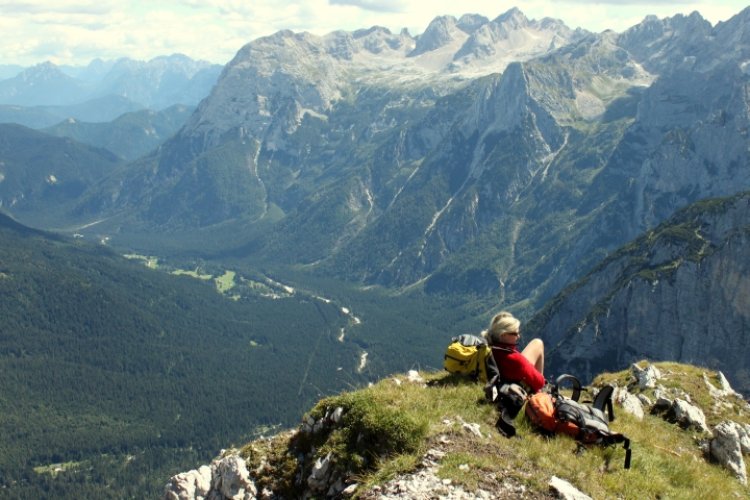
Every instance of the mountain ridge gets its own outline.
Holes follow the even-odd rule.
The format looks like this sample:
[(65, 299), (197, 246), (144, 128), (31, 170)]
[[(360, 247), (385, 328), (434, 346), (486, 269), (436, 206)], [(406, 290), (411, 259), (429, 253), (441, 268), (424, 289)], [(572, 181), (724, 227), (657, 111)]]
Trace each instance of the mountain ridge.
[(196, 61), (182, 54), (154, 58), (148, 61), (138, 61), (125, 57), (114, 61), (94, 60), (85, 68), (60, 67), (48, 61), (23, 69), (18, 75), (0, 81), (0, 104), (28, 106), (70, 106), (109, 96), (123, 97), (139, 106), (159, 110), (175, 104), (196, 105), (208, 92), (218, 76), (222, 66), (202, 61)]

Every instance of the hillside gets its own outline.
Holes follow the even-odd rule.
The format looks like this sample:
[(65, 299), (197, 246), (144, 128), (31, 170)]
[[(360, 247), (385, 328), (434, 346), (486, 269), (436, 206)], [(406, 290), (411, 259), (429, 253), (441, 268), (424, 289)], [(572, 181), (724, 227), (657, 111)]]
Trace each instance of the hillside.
[(143, 266), (142, 259), (126, 259), (104, 246), (71, 240), (25, 227), (0, 213), (0, 379), (0, 489), (10, 498), (96, 498), (154, 494), (164, 476), (213, 455), (228, 442), (243, 442), (261, 429), (289, 425), (315, 400), (393, 369), (402, 361), (377, 358), (364, 370), (353, 317), (331, 300), (290, 291), (279, 284), (228, 273), (214, 278), (203, 269), (198, 280), (185, 270), (179, 276)]
[(85, 190), (114, 170), (122, 162), (114, 154), (106, 150), (81, 144), (71, 139), (54, 137), (16, 124), (0, 124), (0, 208), (38, 220), (55, 219), (67, 204), (76, 201)]
[(133, 160), (153, 150), (173, 135), (184, 123), (193, 111), (191, 107), (180, 105), (175, 105), (158, 112), (147, 110), (126, 113), (107, 123), (101, 123), (81, 122), (71, 118), (44, 129), (44, 132), (59, 137), (68, 137), (84, 144), (109, 150), (125, 160)]
[[(630, 470), (623, 469), (623, 448), (591, 446), (581, 449), (567, 436), (546, 437), (535, 431), (521, 413), (517, 418), (518, 436), (508, 440), (495, 430), (496, 408), (483, 402), (481, 387), (442, 373), (412, 373), (388, 378), (371, 387), (323, 399), (304, 416), (298, 429), (255, 441), (225, 452), (210, 465), (171, 478), (163, 498), (197, 498), (214, 494), (216, 498), (252, 498), (256, 497), (300, 498), (320, 495), (368, 499), (385, 498), (554, 498), (563, 481), (590, 498), (738, 498), (750, 495), (742, 452), (750, 454), (750, 447), (741, 446), (739, 434), (726, 429), (750, 429), (750, 405), (722, 382), (722, 375), (688, 365), (640, 362), (637, 369), (597, 376), (594, 385), (612, 383), (618, 385), (616, 415), (612, 428), (631, 438), (632, 462)], [(669, 409), (680, 406), (704, 417), (689, 420)], [(733, 457), (722, 466), (715, 457)], [(736, 452), (722, 455), (721, 445)]]

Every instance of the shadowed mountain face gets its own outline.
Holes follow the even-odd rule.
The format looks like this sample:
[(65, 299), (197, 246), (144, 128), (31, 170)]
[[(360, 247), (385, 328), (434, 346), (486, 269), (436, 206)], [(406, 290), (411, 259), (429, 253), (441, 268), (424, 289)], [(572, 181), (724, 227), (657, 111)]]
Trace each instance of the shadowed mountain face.
[[(713, 28), (698, 15), (646, 21), (622, 34), (574, 32), (555, 20), (530, 21), (517, 9), (490, 21), (483, 18), (438, 18), (419, 39), (380, 28), (318, 36), (285, 31), (248, 43), (226, 67), (213, 90), (180, 131), (153, 156), (130, 165), (85, 194), (71, 216), (81, 223), (108, 218), (96, 231), (114, 233), (126, 244), (130, 233), (149, 231), (178, 237), (198, 229), (232, 235), (212, 250), (236, 257), (307, 265), (309, 269), (357, 282), (392, 287), (418, 287), (429, 293), (500, 297), (504, 304), (534, 308), (615, 248), (665, 219), (680, 207), (704, 197), (728, 195), (750, 185), (747, 139), (748, 122), (747, 11)], [(529, 40), (550, 40), (542, 48)]]
[(85, 190), (110, 173), (120, 164), (121, 160), (109, 151), (84, 145), (67, 138), (57, 138), (18, 125), (0, 124), (0, 207), (26, 217), (43, 219), (48, 215), (60, 216), (63, 207), (77, 200)]
[(572, 284), (551, 301), (527, 326), (528, 335), (541, 336), (550, 347), (549, 362), (560, 373), (569, 371), (590, 377), (599, 371), (626, 365), (641, 359), (688, 361), (705, 366), (721, 368), (741, 391), (750, 392), (749, 354), (750, 308), (750, 240), (750, 194), (746, 192), (733, 197), (699, 202), (680, 212), (666, 222), (611, 255), (580, 281)]

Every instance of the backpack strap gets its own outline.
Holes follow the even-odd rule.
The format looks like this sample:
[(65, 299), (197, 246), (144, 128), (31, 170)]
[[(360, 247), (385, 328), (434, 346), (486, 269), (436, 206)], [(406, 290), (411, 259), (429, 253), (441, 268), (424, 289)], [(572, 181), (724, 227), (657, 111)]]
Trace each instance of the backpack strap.
[(568, 374), (563, 374), (558, 377), (555, 381), (554, 386), (552, 390), (553, 395), (557, 396), (559, 394), (559, 390), (562, 383), (570, 381), (573, 387), (573, 391), (572, 395), (570, 399), (577, 402), (580, 397), (582, 387), (580, 382), (575, 376)]
[(486, 346), (484, 353), (484, 368), (486, 372), (486, 378), (488, 382), (493, 380), (498, 381), (500, 380), (500, 372), (495, 360), (490, 346)]
[(615, 418), (612, 399), (612, 395), (614, 391), (614, 386), (608, 385), (601, 389), (594, 400), (592, 406), (600, 411), (604, 412), (606, 407), (606, 412), (611, 423)]
[(610, 433), (603, 436), (603, 444), (608, 445), (613, 445), (619, 443), (623, 443), (623, 448), (625, 451), (624, 469), (630, 469), (631, 464), (632, 450), (630, 447), (630, 439), (622, 434), (618, 433)]

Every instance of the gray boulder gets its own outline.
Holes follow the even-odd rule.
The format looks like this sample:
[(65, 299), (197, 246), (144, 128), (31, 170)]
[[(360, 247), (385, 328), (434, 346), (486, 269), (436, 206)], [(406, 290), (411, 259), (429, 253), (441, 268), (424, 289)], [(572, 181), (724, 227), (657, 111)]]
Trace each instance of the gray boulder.
[(637, 384), (640, 389), (655, 388), (657, 382), (661, 377), (661, 372), (653, 365), (649, 364), (645, 369), (641, 369), (637, 364), (632, 364), (631, 371), (636, 378)]
[(616, 388), (614, 395), (613, 401), (621, 406), (624, 411), (633, 415), (641, 421), (644, 417), (644, 410), (642, 402), (636, 395), (632, 394), (625, 388)]
[(710, 455), (726, 468), (735, 474), (737, 478), (743, 485), (747, 485), (747, 473), (743, 455), (742, 437), (747, 438), (747, 430), (737, 423), (730, 421), (723, 421), (715, 427), (713, 432), (714, 436), (709, 445)]
[(553, 475), (549, 483), (550, 489), (560, 498), (567, 500), (591, 500), (591, 497), (585, 494), (576, 488), (569, 482)]
[(670, 421), (678, 424), (684, 428), (694, 428), (704, 432), (708, 432), (708, 427), (706, 423), (705, 415), (700, 408), (680, 398), (674, 400), (671, 407), (667, 411), (665, 418)]
[(212, 478), (212, 472), (209, 466), (203, 465), (199, 469), (181, 473), (174, 476), (170, 479), (165, 489), (164, 500), (202, 500), (206, 498), (211, 488)]
[(213, 500), (248, 500), (255, 499), (257, 494), (257, 488), (251, 479), (244, 459), (235, 455), (231, 455), (212, 462), (212, 469), (213, 473), (212, 488), (209, 498)]

